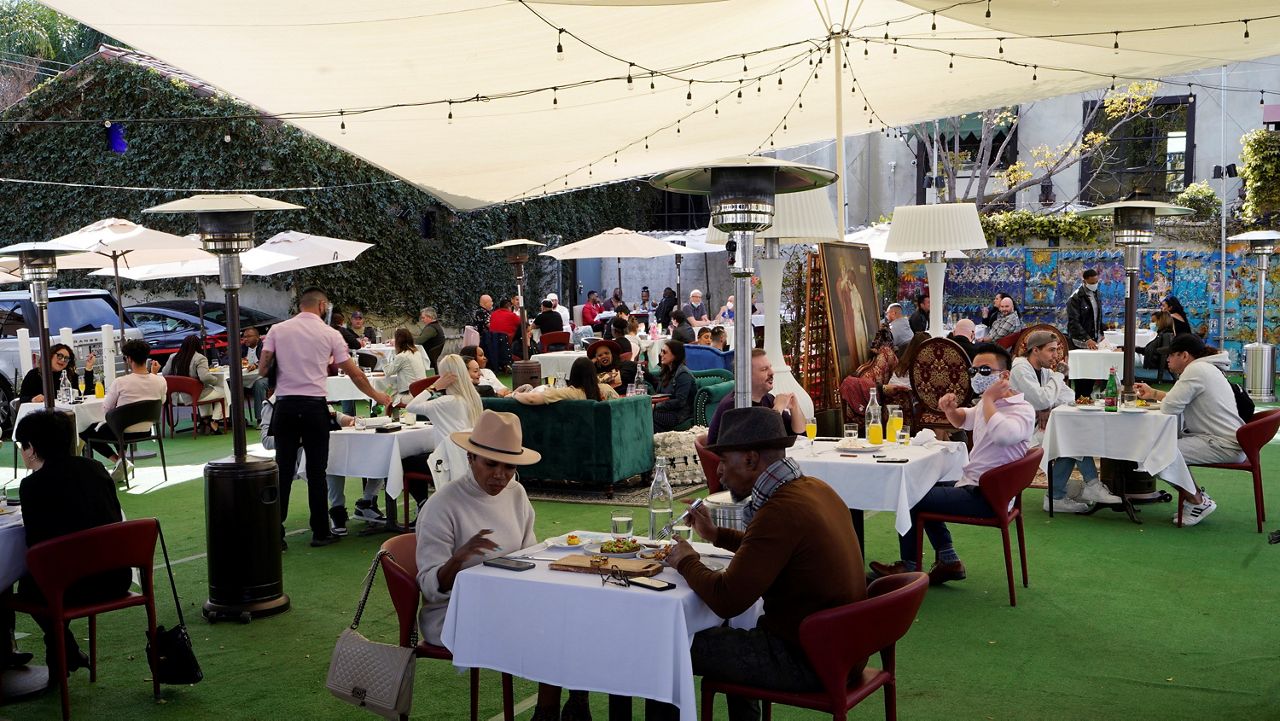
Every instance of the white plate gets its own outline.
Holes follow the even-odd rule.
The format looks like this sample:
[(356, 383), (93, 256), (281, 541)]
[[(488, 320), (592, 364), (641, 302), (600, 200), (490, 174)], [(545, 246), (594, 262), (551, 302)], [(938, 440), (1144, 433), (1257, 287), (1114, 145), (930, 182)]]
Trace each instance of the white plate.
[(582, 542), (576, 545), (571, 545), (567, 543), (567, 534), (549, 538), (544, 541), (548, 549), (572, 550), (583, 551), (589, 545), (603, 541), (611, 538), (608, 534), (588, 532), (579, 532), (572, 535), (577, 535)]
[(605, 553), (601, 551), (601, 543), (593, 543), (586, 545), (582, 550), (589, 555), (600, 555), (613, 558), (636, 558), (642, 549), (638, 549), (635, 551), (624, 553)]
[(1146, 408), (1136, 407), (1122, 407), (1118, 409), (1120, 412), (1131, 413), (1144, 413), (1148, 410)]
[(1105, 409), (1100, 405), (1095, 404), (1093, 405), (1080, 405), (1074, 406), (1078, 409), (1082, 411), (1095, 412), (1102, 411)]
[(843, 454), (856, 454), (873, 452), (881, 450), (885, 447), (886, 443), (879, 446), (865, 445), (853, 447), (854, 446), (848, 446), (842, 447), (838, 445), (836, 447), (837, 452)]

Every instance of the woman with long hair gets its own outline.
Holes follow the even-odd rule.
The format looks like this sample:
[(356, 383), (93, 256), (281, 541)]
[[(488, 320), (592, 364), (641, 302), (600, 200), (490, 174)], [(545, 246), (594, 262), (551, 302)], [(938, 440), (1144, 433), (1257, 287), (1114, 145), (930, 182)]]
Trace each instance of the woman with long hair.
[(914, 335), (893, 369), (889, 380), (886, 385), (911, 388), (910, 369), (914, 363), (923, 343), (931, 338), (930, 333), (922, 332)]
[[(49, 363), (53, 388), (55, 394), (60, 383), (62, 373), (66, 371), (71, 387), (78, 389), (78, 377), (76, 369), (76, 360), (73, 350), (65, 344), (58, 343), (51, 346)], [(19, 390), (20, 403), (37, 402), (44, 402), (42, 377), (40, 367), (33, 367), (24, 377)], [(84, 371), (85, 393), (92, 393), (95, 381), (92, 369), (96, 359), (96, 354), (90, 351)]]
[(1186, 312), (1179, 300), (1176, 296), (1170, 295), (1162, 302), (1160, 310), (1170, 315), (1173, 323), (1173, 331), (1175, 336), (1193, 332)]
[(637, 366), (634, 362), (621, 360), (622, 348), (616, 341), (605, 339), (594, 341), (589, 345), (587, 351), (587, 357), (594, 363), (598, 381), (620, 393), (625, 395), (625, 389), (634, 382)]
[(697, 389), (695, 379), (685, 363), (685, 345), (675, 340), (670, 340), (663, 344), (659, 357), (661, 371), (655, 382), (659, 395), (669, 396), (653, 406), (653, 425), (655, 433), (670, 431), (692, 419), (694, 414), (694, 398)]
[(505, 386), (497, 376), (487, 365), (487, 354), (482, 346), (471, 345), (460, 348), (459, 355), (466, 359), (475, 361), (478, 372), (474, 380), (482, 397), (490, 397), (497, 396), (504, 397), (510, 394), (511, 390)]
[(409, 391), (412, 383), (427, 377), (427, 360), (424, 352), (414, 343), (412, 334), (405, 328), (397, 328), (394, 334), (394, 355), (387, 363), (384, 368), (388, 386), (387, 390), (392, 396), (392, 403), (399, 405), (406, 404), (414, 398)]
[[(168, 375), (189, 377), (199, 380), (204, 387), (199, 397), (199, 401), (225, 399), (220, 379), (209, 370), (209, 361), (202, 351), (201, 338), (194, 333), (184, 338), (178, 350), (163, 367), (163, 374)], [(220, 422), (223, 418), (223, 410), (220, 404), (211, 404), (198, 405), (201, 426), (207, 426), (212, 434), (221, 434)], [(191, 399), (185, 394), (177, 393), (178, 403), (192, 403)]]
[(597, 401), (618, 399), (618, 395), (612, 388), (599, 382), (597, 378), (596, 366), (591, 359), (583, 357), (575, 360), (566, 379), (567, 387), (536, 390), (527, 385), (518, 389), (512, 396), (521, 403), (528, 405), (540, 405), (553, 403), (562, 400), (590, 400)]
[[(466, 361), (458, 354), (449, 354), (440, 359), (440, 376), (425, 390), (408, 403), (407, 411), (424, 416), (447, 438), (448, 434), (471, 431), (483, 410), (480, 397), (469, 378)], [(467, 477), (468, 467), (465, 452), (454, 444), (441, 441), (427, 459), (437, 492), (446, 484)], [(421, 504), (426, 498), (425, 488), (410, 488), (411, 495)]]

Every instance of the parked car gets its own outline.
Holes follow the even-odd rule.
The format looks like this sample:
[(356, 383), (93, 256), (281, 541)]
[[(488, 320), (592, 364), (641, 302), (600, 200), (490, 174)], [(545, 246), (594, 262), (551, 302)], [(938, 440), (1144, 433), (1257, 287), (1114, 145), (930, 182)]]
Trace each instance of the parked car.
[[(109, 291), (97, 289), (60, 289), (49, 291), (48, 334), (57, 343), (61, 328), (70, 328), (73, 336), (73, 346), (78, 366), (82, 367), (90, 352), (96, 352), (99, 358), (103, 357), (101, 327), (107, 324), (114, 328), (117, 340), (120, 333), (117, 301)], [(32, 353), (39, 352), (35, 325), (36, 311), (28, 290), (0, 292), (0, 428), (8, 438), (12, 428), (11, 401), (17, 397), (17, 389), (21, 386), (22, 365), (19, 349), (18, 330), (24, 328), (31, 334)], [(141, 339), (144, 335), (132, 325), (126, 313), (124, 334), (126, 339)], [(117, 374), (122, 372), (123, 360), (117, 355)]]
[[(126, 314), (151, 345), (153, 356), (162, 362), (170, 355), (176, 352), (184, 339), (189, 335), (200, 333), (200, 312), (198, 301), (182, 299), (158, 301), (127, 307)], [(227, 319), (225, 303), (205, 301), (203, 311), (206, 339), (206, 348), (211, 348), (220, 354), (227, 346)], [(263, 334), (275, 323), (283, 320), (265, 312), (240, 306), (240, 328), (256, 327)]]

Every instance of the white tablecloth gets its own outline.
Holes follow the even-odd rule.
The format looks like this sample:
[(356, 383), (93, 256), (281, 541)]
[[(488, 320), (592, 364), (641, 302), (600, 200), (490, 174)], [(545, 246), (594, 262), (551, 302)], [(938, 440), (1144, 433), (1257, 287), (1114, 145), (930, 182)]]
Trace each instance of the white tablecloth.
[(1115, 368), (1118, 379), (1123, 371), (1123, 351), (1114, 351), (1079, 349), (1071, 349), (1069, 353), (1068, 361), (1070, 371), (1069, 375), (1072, 380), (1085, 379), (1106, 380), (1110, 369)]
[(1042, 468), (1047, 471), (1049, 462), (1057, 457), (1099, 457), (1137, 462), (1138, 469), (1164, 480), (1191, 493), (1196, 493), (1195, 483), (1177, 445), (1179, 417), (1152, 410), (1140, 413), (1093, 411), (1084, 411), (1071, 406), (1059, 406), (1051, 412), (1044, 436)]
[(562, 374), (567, 377), (574, 360), (586, 357), (586, 351), (558, 351), (532, 355), (532, 360), (540, 363), (542, 378)]
[(25, 556), (27, 548), (25, 534), (25, 529), (20, 520), (20, 511), (15, 519), (12, 514), (0, 515), (0, 589), (9, 589), (27, 570)]
[[(327, 378), (326, 398), (328, 402), (366, 400), (367, 396), (357, 388), (349, 376), (343, 375), (341, 376), (331, 376)], [(380, 375), (366, 374), (368, 379), (375, 389), (384, 390), (387, 382), (385, 376)]]
[[(1135, 331), (1135, 340), (1136, 348), (1143, 348), (1156, 337), (1157, 333), (1147, 328), (1140, 328)], [(1109, 343), (1118, 348), (1122, 347), (1124, 343), (1124, 329), (1117, 330), (1108, 330), (1104, 331), (1104, 339)]]
[[(455, 666), (486, 668), (561, 687), (652, 699), (678, 705), (682, 721), (697, 721), (697, 702), (692, 671), (690, 649), (694, 633), (723, 623), (675, 571), (666, 568), (655, 578), (676, 584), (673, 590), (658, 592), (641, 588), (604, 585), (596, 574), (551, 571), (541, 560), (534, 569), (518, 573), (477, 565), (457, 575), (442, 632), (443, 644), (453, 652)], [(734, 627), (753, 628), (762, 610), (760, 603), (731, 622)], [(558, 557), (572, 551), (537, 550), (538, 557)], [(707, 544), (693, 544), (701, 553), (713, 550)]]
[[(947, 451), (940, 447), (885, 445), (881, 452), (890, 457), (904, 457), (910, 459), (906, 464), (877, 463), (870, 452), (847, 456), (835, 452), (835, 442), (815, 442), (813, 449), (793, 447), (787, 455), (798, 463), (803, 473), (827, 482), (851, 509), (888, 511), (896, 513), (895, 528), (901, 536), (911, 528), (910, 510), (936, 483), (959, 480), (968, 461), (967, 450), (962, 442), (945, 443), (945, 447), (954, 450)], [(800, 440), (796, 446), (803, 445), (806, 441)]]
[[(55, 404), (56, 409), (68, 412), (74, 412), (77, 433), (82, 432), (93, 424), (105, 421), (104, 400), (89, 396), (83, 402), (71, 405), (61, 404)], [(30, 413), (44, 409), (44, 402), (36, 403), (23, 403), (18, 410), (17, 417), (18, 421)]]
[(330, 432), (328, 472), (336, 475), (363, 478), (385, 478), (387, 494), (397, 499), (404, 488), (401, 458), (432, 452), (440, 440), (438, 431), (432, 425), (420, 423), (416, 426), (389, 433), (378, 433), (371, 429), (366, 430), (346, 429)]
[(394, 356), (394, 348), (391, 344), (371, 344), (361, 348), (356, 351), (358, 353), (371, 355), (377, 357), (377, 363), (374, 369), (379, 371), (384, 369), (385, 364)]

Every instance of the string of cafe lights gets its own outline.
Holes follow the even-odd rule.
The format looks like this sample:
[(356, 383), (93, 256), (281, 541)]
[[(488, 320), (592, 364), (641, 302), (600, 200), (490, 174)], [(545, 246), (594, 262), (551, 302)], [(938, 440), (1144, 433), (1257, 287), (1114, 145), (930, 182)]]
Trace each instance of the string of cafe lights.
[(402, 184), (404, 181), (398, 179), (329, 185), (245, 188), (209, 188), (187, 187), (145, 186), (129, 186), (2, 177), (0, 177), (0, 184), (47, 186), (82, 189), (141, 192), (208, 193), (264, 193), (311, 192), (339, 190), (377, 186)]

